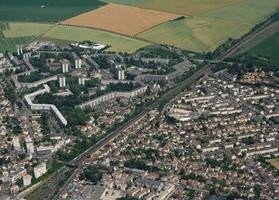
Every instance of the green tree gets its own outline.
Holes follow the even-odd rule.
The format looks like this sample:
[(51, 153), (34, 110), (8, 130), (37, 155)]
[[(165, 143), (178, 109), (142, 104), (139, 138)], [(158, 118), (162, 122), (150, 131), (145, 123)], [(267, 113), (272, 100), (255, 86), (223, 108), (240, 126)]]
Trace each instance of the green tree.
[(101, 179), (102, 178), (102, 174), (99, 170), (97, 166), (94, 165), (92, 166), (87, 167), (81, 175), (81, 179), (84, 179), (96, 185)]

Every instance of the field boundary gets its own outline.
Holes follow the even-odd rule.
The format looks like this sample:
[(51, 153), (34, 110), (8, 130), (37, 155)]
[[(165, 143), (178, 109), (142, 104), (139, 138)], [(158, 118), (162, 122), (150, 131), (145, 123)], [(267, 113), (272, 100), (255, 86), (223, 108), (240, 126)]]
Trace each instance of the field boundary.
[[(89, 27), (82, 26), (78, 26), (63, 24), (59, 24), (59, 26), (71, 27), (85, 29), (89, 29), (106, 32), (117, 35), (128, 38), (136, 40), (141, 40), (139, 41), (147, 42), (153, 44), (160, 44), (155, 42), (153, 41), (151, 41), (141, 38), (135, 36), (137, 35), (133, 36), (127, 35), (120, 33), (116, 32), (103, 29), (99, 28)], [(47, 34), (46, 32), (45, 34)]]
[(185, 18), (180, 20), (183, 20), (187, 18), (191, 18), (192, 17), (180, 16), (175, 19), (160, 23), (154, 26), (149, 28), (134, 35), (134, 37), (136, 37), (141, 34), (153, 29), (157, 27), (166, 23), (169, 23), (176, 20), (179, 21), (180, 19), (179, 18), (183, 17)]

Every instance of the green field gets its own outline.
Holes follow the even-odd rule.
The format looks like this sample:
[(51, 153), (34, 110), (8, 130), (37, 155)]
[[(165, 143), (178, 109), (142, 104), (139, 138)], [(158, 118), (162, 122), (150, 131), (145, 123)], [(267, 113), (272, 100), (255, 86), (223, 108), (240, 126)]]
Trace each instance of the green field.
[(8, 38), (20, 37), (31, 36), (37, 36), (48, 31), (50, 28), (54, 27), (54, 24), (33, 23), (28, 23), (24, 22), (24, 23), (11, 22), (9, 23), (1, 23), (5, 26), (4, 27), (2, 26), (1, 30), (7, 39)]
[(82, 13), (88, 11), (92, 10), (104, 5), (105, 3), (101, 2), (97, 0), (0, 0), (0, 21), (22, 21), (45, 22), (54, 22), (63, 20), (74, 16)]
[(29, 43), (33, 38), (34, 37), (22, 37), (8, 38), (8, 39), (3, 35), (1, 31), (0, 32), (0, 52), (3, 53), (6, 51), (14, 52), (16, 49), (16, 45), (18, 44), (22, 44), (24, 45)]
[(15, 51), (18, 44), (25, 45), (31, 42), (34, 38), (39, 36), (47, 31), (52, 27), (55, 25), (51, 24), (31, 23), (15, 23), (17, 22), (6, 23), (2, 22), (1, 24), (0, 22), (0, 52), (5, 52), (6, 50), (11, 51)]
[[(155, 43), (168, 44), (192, 51), (199, 52), (213, 51), (220, 45), (228, 40), (228, 38), (238, 38), (248, 32), (258, 23), (264, 20), (279, 8), (279, 0), (102, 0), (104, 1), (95, 0), (0, 0), (0, 19), (3, 23), (0, 23), (0, 51), (9, 50), (14, 50), (17, 43), (25, 44), (29, 42), (43, 34), (45, 39), (50, 39), (59, 43), (65, 43), (75, 41), (90, 40), (105, 44), (111, 44), (111, 51), (122, 51), (133, 52), (142, 47)], [(102, 6), (108, 2), (117, 3), (139, 7), (163, 11), (190, 16), (180, 20), (172, 21), (160, 25), (150, 29), (136, 36), (139, 39), (134, 39), (120, 35), (98, 30), (74, 27), (68, 27), (57, 25), (53, 23)], [(50, 21), (52, 24), (45, 24)], [(151, 41), (149, 43), (143, 41)], [(4, 23), (6, 20), (8, 24)]]
[(164, 11), (182, 15), (191, 16), (201, 15), (202, 14), (211, 11), (217, 10), (227, 6), (236, 4), (247, 1), (245, 0), (103, 0), (106, 2), (116, 3), (121, 4), (133, 6), (150, 9)]
[(278, 32), (263, 41), (248, 51), (248, 53), (256, 54), (265, 57), (270, 58), (272, 63), (279, 66), (279, 30)]
[(169, 22), (156, 27), (148, 31), (144, 32), (136, 36), (147, 40), (152, 41), (158, 43), (167, 44), (171, 45), (192, 51), (198, 52), (211, 51), (216, 49), (220, 45), (225, 42), (228, 38), (233, 36), (235, 38), (239, 37), (249, 31), (253, 26), (241, 23), (237, 23), (233, 21), (227, 21), (216, 19), (205, 18), (199, 17), (194, 17), (192, 18), (184, 19), (182, 20)]
[(109, 50), (113, 51), (134, 52), (138, 49), (146, 46), (150, 45), (150, 43), (115, 34), (103, 31), (85, 28), (74, 27), (66, 26), (59, 25), (52, 29), (43, 36), (43, 38), (50, 39), (56, 41), (76, 42), (80, 41), (89, 40), (90, 40), (104, 44), (108, 44), (112, 46)]
[(12, 51), (16, 51), (16, 44), (27, 44), (33, 40), (37, 37), (40, 40), (42, 37), (44, 40), (49, 39), (58, 44), (68, 44), (72, 42), (76, 42), (86, 40), (90, 40), (105, 44), (108, 44), (112, 46), (109, 50), (114, 51), (120, 51), (133, 52), (140, 48), (150, 45), (150, 43), (111, 33), (92, 29), (73, 27), (63, 26), (52, 24), (35, 23), (25, 22), (21, 23), (17, 22), (4, 23), (0, 23), (0, 52), (3, 52), (7, 50)]
[(239, 38), (243, 35), (248, 32), (258, 23), (265, 20), (269, 16), (279, 8), (279, 0), (247, 0), (247, 1), (229, 6), (213, 11), (209, 11), (203, 14), (177, 21), (172, 21), (161, 25), (142, 33), (136, 37), (144, 38), (143, 39), (159, 43), (168, 44), (189, 50), (199, 52), (216, 50), (215, 49), (220, 45), (228, 40), (228, 38)]
[(279, 0), (248, 0), (243, 3), (229, 6), (222, 9), (206, 13), (207, 14), (201, 15), (204, 17), (220, 19), (225, 20), (229, 20), (234, 21), (240, 23), (255, 24), (259, 22), (264, 20), (264, 19), (272, 14), (277, 10), (279, 9)]

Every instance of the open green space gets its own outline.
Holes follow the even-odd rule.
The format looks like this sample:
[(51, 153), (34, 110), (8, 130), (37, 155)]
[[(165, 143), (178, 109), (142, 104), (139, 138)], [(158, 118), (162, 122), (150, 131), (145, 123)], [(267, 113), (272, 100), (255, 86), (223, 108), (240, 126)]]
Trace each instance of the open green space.
[(108, 32), (93, 29), (65, 26), (60, 25), (55, 27), (45, 34), (43, 37), (44, 38), (52, 40), (57, 41), (59, 40), (63, 42), (64, 40), (66, 43), (73, 42), (77, 42), (81, 41), (88, 40), (94, 41), (99, 43), (111, 45), (110, 51), (114, 51), (119, 52), (119, 51), (128, 52), (135, 52), (137, 49), (150, 45), (150, 43), (115, 34)]
[(279, 67), (279, 58), (278, 54), (279, 50), (279, 30), (278, 32), (263, 41), (248, 51), (248, 53), (250, 53), (265, 57), (270, 59), (270, 60), (274, 65), (278, 65)]
[(100, 7), (106, 3), (96, 0), (37, 0), (0, 0), (0, 19), (3, 21), (25, 21), (48, 22), (54, 22), (63, 20), (74, 16)]

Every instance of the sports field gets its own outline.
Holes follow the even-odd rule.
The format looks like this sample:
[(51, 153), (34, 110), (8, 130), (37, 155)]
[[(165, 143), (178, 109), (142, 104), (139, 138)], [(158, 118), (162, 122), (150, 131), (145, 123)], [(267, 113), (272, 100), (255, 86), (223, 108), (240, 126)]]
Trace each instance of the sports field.
[(106, 2), (116, 3), (133, 6), (143, 8), (156, 10), (168, 12), (177, 14), (182, 15), (191, 16), (195, 16), (203, 14), (207, 12), (217, 10), (225, 7), (231, 5), (247, 1), (245, 0), (103, 0)]
[(39, 0), (0, 0), (0, 21), (22, 21), (45, 22), (54, 22), (63, 20), (77, 15), (100, 7), (104, 5), (105, 3), (98, 0)]
[[(263, 41), (248, 51), (249, 53), (256, 54), (261, 56), (266, 57), (270, 59), (272, 63), (279, 66), (279, 29), (278, 32)], [(279, 165), (279, 161), (278, 159), (278, 163)]]
[(74, 27), (59, 25), (52, 29), (43, 36), (43, 38), (48, 39), (50, 39), (56, 41), (75, 42), (87, 40), (90, 40), (104, 44), (108, 44), (112, 46), (109, 50), (114, 51), (119, 51), (134, 52), (138, 49), (146, 46), (151, 45), (150, 43), (138, 40), (112, 33), (93, 29), (85, 28)]
[(82, 14), (78, 16), (69, 19), (62, 22), (62, 24), (81, 27), (97, 28), (98, 29), (110, 31), (132, 36), (139, 33), (151, 28), (162, 23), (175, 19), (179, 17), (178, 15), (164, 12), (145, 9), (127, 6), (116, 4), (109, 4), (96, 10)]

